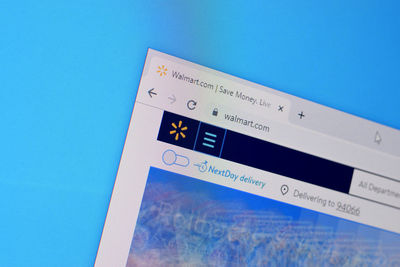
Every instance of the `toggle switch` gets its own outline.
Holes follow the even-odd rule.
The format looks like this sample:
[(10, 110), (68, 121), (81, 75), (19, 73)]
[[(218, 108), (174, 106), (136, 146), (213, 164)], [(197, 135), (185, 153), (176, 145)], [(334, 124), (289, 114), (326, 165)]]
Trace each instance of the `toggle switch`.
[(185, 156), (177, 154), (176, 152), (170, 149), (167, 150), (163, 152), (162, 159), (163, 163), (170, 166), (171, 165), (176, 165), (184, 167), (187, 167), (189, 164), (189, 158)]

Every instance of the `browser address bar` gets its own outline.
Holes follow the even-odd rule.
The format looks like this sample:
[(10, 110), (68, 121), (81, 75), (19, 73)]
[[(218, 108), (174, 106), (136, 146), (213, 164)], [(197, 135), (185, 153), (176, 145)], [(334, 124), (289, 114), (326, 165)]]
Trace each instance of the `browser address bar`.
[[(351, 180), (349, 191), (345, 192), (351, 195), (397, 208), (400, 208), (400, 181), (370, 173), (366, 171), (360, 170), (355, 168)], [(239, 127), (247, 127), (247, 129), (252, 129), (270, 134), (276, 124), (263, 118), (241, 112), (225, 106), (219, 105), (219, 109), (214, 110), (210, 107), (212, 111), (211, 113), (214, 117), (218, 117), (218, 121), (221, 123), (231, 124), (234, 128)]]

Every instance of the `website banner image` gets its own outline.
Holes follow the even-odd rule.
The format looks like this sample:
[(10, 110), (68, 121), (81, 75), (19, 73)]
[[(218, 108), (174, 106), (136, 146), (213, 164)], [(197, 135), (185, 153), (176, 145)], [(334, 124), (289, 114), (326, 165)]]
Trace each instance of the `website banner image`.
[(151, 167), (149, 172), (126, 266), (304, 266), (400, 266), (400, 239), (398, 234), (273, 200), (156, 168)]

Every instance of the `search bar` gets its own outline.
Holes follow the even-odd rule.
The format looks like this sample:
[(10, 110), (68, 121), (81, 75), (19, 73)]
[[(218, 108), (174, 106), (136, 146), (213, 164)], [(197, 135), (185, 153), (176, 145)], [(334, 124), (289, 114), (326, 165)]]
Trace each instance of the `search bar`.
[(358, 196), (366, 199), (374, 201), (394, 207), (400, 208), (400, 182), (393, 180), (380, 176), (356, 169), (355, 168), (352, 180), (349, 193), (352, 195)]

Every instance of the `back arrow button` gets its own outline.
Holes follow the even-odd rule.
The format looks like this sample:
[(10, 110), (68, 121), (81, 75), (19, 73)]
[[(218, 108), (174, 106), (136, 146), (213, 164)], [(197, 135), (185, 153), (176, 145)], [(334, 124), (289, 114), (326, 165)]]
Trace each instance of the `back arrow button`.
[(148, 93), (151, 98), (154, 96), (152, 95), (157, 95), (157, 93), (152, 91), (154, 90), (154, 88), (150, 88), (152, 89), (148, 90)]

